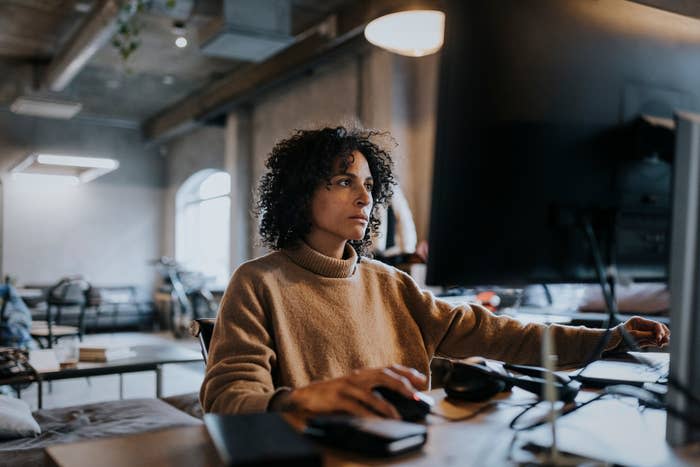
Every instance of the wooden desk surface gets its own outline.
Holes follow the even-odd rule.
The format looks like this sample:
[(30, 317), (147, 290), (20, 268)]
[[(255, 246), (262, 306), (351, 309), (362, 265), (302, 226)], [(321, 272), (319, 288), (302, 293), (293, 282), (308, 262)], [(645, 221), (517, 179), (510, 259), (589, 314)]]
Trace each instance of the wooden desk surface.
[[(444, 391), (435, 390), (430, 393), (438, 399), (436, 410), (452, 418), (477, 413), (468, 420), (452, 422), (436, 416), (429, 416), (429, 439), (422, 451), (390, 459), (371, 459), (355, 456), (346, 452), (324, 449), (324, 465), (328, 467), (356, 467), (360, 465), (406, 465), (421, 467), (474, 465), (487, 466), (503, 466), (533, 460), (530, 454), (519, 450), (514, 460), (509, 458), (514, 435), (508, 427), (509, 422), (523, 407), (513, 405), (531, 399), (527, 393), (517, 390), (497, 402), (488, 404), (461, 404), (456, 406), (444, 401)], [(54, 446), (45, 449), (50, 464), (63, 467), (77, 467), (98, 465), (102, 467), (118, 467), (136, 465), (161, 466), (220, 467), (221, 463), (204, 425), (191, 427), (175, 428), (140, 434)], [(674, 457), (669, 465), (700, 465), (700, 448), (693, 447)], [(295, 426), (299, 427), (299, 421), (290, 417), (289, 421)]]

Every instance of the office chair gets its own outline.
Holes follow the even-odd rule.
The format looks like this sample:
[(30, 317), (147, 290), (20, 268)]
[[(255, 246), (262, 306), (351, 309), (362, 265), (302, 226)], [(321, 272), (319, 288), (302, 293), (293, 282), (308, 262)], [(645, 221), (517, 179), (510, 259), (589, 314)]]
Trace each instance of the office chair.
[[(41, 348), (51, 348), (60, 338), (71, 337), (78, 337), (81, 342), (85, 327), (85, 317), (87, 302), (87, 293), (90, 289), (90, 285), (87, 281), (77, 278), (65, 278), (49, 289), (47, 293), (46, 321), (33, 321), (30, 334), (38, 343)], [(78, 317), (77, 326), (60, 325), (63, 308), (74, 308), (78, 307)]]
[(207, 362), (210, 343), (216, 319), (217, 318), (197, 318), (192, 321), (190, 325), (190, 334), (198, 339), (200, 344), (201, 350), (205, 365)]

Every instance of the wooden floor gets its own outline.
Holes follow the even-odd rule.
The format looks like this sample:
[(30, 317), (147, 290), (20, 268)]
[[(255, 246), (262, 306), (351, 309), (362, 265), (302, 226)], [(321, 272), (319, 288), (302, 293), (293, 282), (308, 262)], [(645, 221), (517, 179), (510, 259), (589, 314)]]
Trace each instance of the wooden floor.
[[(48, 383), (44, 383), (44, 408), (62, 407), (87, 403), (100, 402), (119, 399), (119, 376), (114, 375), (64, 380), (51, 382), (51, 391)], [(163, 367), (163, 395), (168, 396), (198, 391), (203, 379), (204, 371), (204, 363), (192, 363), (188, 364), (170, 364)], [(199, 351), (199, 343), (193, 338), (176, 340), (168, 333), (132, 333), (92, 334), (85, 336), (83, 343), (100, 344), (112, 342), (128, 345), (144, 345), (161, 343), (165, 341)], [(156, 391), (155, 372), (141, 372), (124, 374), (124, 398), (154, 398)], [(21, 392), (21, 398), (30, 404), (34, 411), (37, 407), (37, 390), (35, 384)]]

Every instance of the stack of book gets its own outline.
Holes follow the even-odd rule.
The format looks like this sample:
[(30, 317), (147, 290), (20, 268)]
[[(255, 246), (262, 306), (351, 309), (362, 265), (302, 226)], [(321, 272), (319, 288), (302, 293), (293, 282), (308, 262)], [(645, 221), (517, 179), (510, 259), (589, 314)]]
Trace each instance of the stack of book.
[(85, 362), (105, 362), (132, 357), (136, 354), (127, 346), (111, 345), (109, 346), (80, 346), (79, 351), (79, 360)]

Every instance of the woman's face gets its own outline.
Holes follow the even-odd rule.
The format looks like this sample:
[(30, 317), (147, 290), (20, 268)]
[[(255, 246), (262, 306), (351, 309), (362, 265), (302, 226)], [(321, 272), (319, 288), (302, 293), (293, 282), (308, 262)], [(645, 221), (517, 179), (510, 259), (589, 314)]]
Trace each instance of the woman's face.
[(343, 170), (343, 158), (337, 158), (333, 174), (328, 184), (324, 184), (318, 187), (312, 199), (311, 206), (311, 220), (312, 226), (310, 235), (329, 244), (363, 239), (369, 220), (373, 202), (372, 195), (373, 180), (366, 158), (358, 151), (354, 151), (348, 160), (349, 164), (347, 169)]

